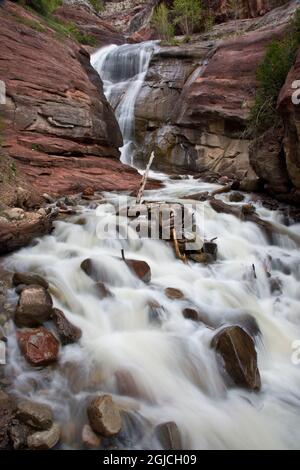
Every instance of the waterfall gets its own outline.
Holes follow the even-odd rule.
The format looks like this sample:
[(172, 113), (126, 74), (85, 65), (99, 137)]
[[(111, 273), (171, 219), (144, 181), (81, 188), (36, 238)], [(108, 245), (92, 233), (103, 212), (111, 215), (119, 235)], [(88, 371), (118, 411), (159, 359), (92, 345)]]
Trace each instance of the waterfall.
[(144, 82), (155, 47), (155, 41), (151, 41), (143, 43), (131, 45), (127, 44), (120, 46), (112, 45), (102, 48), (91, 56), (91, 64), (99, 74), (103, 82), (104, 90), (106, 97), (115, 111), (116, 116), (123, 136), (124, 144), (121, 150), (121, 161), (127, 164), (133, 165), (135, 114), (135, 103)]
[[(300, 368), (292, 359), (295, 344), (300, 344), (300, 296), (299, 291), (300, 269), (300, 254), (298, 245), (286, 235), (273, 236), (272, 243), (261, 227), (228, 214), (214, 212), (208, 200), (198, 204), (194, 214), (202, 213), (202, 222), (197, 229), (206, 240), (218, 239), (218, 260), (212, 264), (184, 263), (175, 256), (172, 246), (166, 241), (133, 236), (132, 219), (122, 216), (121, 208), (127, 207), (128, 199), (125, 194), (103, 193), (101, 198), (90, 203), (79, 198), (76, 215), (57, 221), (53, 232), (7, 258), (5, 267), (12, 271), (29, 271), (43, 276), (49, 284), (54, 306), (62, 310), (70, 321), (83, 331), (80, 343), (60, 347), (59, 363), (39, 371), (28, 364), (18, 349), (15, 324), (10, 321), (8, 374), (14, 394), (50, 405), (63, 431), (61, 449), (83, 449), (81, 430), (87, 422), (87, 404), (94, 395), (110, 394), (123, 412), (122, 432), (113, 440), (102, 440), (108, 448), (131, 449), (162, 449), (155, 431), (156, 426), (168, 422), (176, 422), (185, 449), (298, 449), (300, 440)], [(91, 60), (104, 81), (106, 95), (115, 109), (124, 137), (122, 160), (130, 163), (134, 134), (134, 103), (141, 88), (154, 47), (153, 42), (139, 45), (110, 46), (97, 52)], [(258, 393), (227, 385), (216, 353), (211, 346), (213, 338), (222, 327), (230, 325), (246, 326), (250, 318), (259, 328), (261, 334), (255, 337), (262, 388)], [(161, 189), (144, 193), (146, 201), (178, 201), (185, 205), (190, 194), (214, 190), (218, 186), (188, 177), (177, 181), (160, 174), (152, 174), (163, 183)], [(151, 282), (146, 283), (135, 276), (121, 257), (121, 249), (126, 253), (126, 259), (144, 260), (151, 268)], [(283, 223), (282, 213), (265, 208), (247, 194), (244, 202), (254, 204), (259, 216), (278, 224)], [(80, 266), (88, 258), (97, 266), (97, 279), (88, 276)], [(111, 230), (112, 223), (129, 229), (129, 236), (122, 240)], [(197, 309), (202, 321), (185, 318), (183, 310), (188, 308)], [(166, 296), (167, 288), (179, 289), (183, 296), (179, 301)], [(293, 224), (288, 230), (300, 235), (300, 224)], [(109, 295), (103, 295), (99, 289), (99, 283), (104, 283)], [(230, 193), (216, 196), (230, 204)], [(12, 288), (10, 295), (12, 301), (17, 302), (17, 295)], [(53, 325), (47, 322), (45, 326), (51, 329)]]

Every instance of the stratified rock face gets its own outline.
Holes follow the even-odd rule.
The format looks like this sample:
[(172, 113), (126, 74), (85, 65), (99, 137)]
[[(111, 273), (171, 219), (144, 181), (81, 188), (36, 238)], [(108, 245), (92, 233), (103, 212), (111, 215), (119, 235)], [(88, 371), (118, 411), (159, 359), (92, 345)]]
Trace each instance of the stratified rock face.
[(300, 99), (299, 87), (300, 69), (300, 52), (299, 50), (295, 63), (288, 76), (285, 84), (280, 94), (278, 101), (278, 107), (284, 121), (285, 129), (284, 146), (287, 170), (289, 175), (289, 177), (296, 189), (295, 194), (296, 199), (300, 200), (300, 191), (296, 191), (300, 189)]
[(84, 34), (88, 34), (94, 38), (95, 42), (95, 47), (102, 47), (109, 44), (121, 44), (125, 43), (125, 37), (113, 26), (114, 25), (104, 21), (94, 12), (89, 3), (64, 1), (64, 4), (55, 11), (55, 16), (66, 22), (72, 22), (77, 25), (78, 29)]
[(0, 78), (6, 82), (7, 102), (5, 109), (5, 147), (8, 154), (17, 160), (20, 173), (39, 190), (40, 194), (44, 192), (55, 194), (76, 192), (87, 186), (91, 186), (95, 189), (134, 189), (139, 184), (140, 178), (137, 172), (120, 164), (118, 148), (123, 144), (119, 128), (111, 108), (103, 95), (101, 79), (91, 67), (88, 53), (78, 44), (51, 30), (43, 20), (16, 4), (7, 1), (0, 9), (0, 35)]
[[(195, 36), (192, 43), (169, 47), (162, 47), (153, 56), (145, 82), (136, 104), (136, 136), (141, 149), (136, 156), (137, 162), (144, 166), (152, 147), (156, 150), (156, 158), (153, 163), (160, 168), (210, 172), (256, 181), (257, 177), (249, 161), (249, 148), (250, 142), (245, 136), (246, 125), (255, 94), (257, 66), (264, 56), (267, 44), (275, 38), (282, 36), (295, 9), (295, 3), (273, 10), (262, 18), (228, 22), (217, 26), (209, 33)], [(239, 34), (234, 33), (238, 28)]]

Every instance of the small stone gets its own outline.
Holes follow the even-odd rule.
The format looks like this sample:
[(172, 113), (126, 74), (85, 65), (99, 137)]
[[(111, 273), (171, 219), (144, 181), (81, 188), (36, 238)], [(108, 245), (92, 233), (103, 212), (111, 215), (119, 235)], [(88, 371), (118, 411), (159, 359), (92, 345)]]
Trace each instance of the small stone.
[(21, 423), (28, 425), (36, 429), (40, 430), (44, 430), (48, 429), (52, 426), (53, 422), (53, 416), (51, 408), (47, 405), (27, 400), (21, 400), (17, 405), (17, 417)]
[(145, 282), (150, 282), (151, 278), (151, 270), (149, 264), (144, 261), (139, 260), (125, 259), (125, 262), (131, 271), (133, 271), (136, 276), (140, 279)]
[(167, 297), (172, 300), (179, 300), (184, 298), (184, 294), (178, 289), (174, 288), (166, 288), (164, 292)]
[(38, 326), (42, 324), (49, 319), (52, 311), (52, 301), (51, 297), (46, 289), (40, 286), (32, 285), (22, 290), (16, 311), (15, 317), (15, 321), (18, 326), (24, 326), (31, 327)]
[(155, 433), (164, 450), (181, 450), (183, 449), (180, 433), (178, 427), (175, 422), (168, 422), (158, 425), (155, 430)]
[(60, 309), (53, 308), (51, 317), (57, 329), (58, 334), (62, 344), (65, 345), (75, 343), (79, 341), (82, 335), (81, 329), (72, 324), (66, 317), (64, 313)]
[(13, 276), (12, 281), (15, 286), (22, 285), (38, 285), (44, 288), (44, 289), (48, 289), (49, 288), (49, 284), (48, 283), (44, 278), (37, 274), (32, 273), (28, 273), (16, 272)]
[(45, 192), (42, 196), (46, 202), (50, 203), (51, 204), (55, 203), (55, 199), (51, 196), (46, 193)]
[(97, 282), (99, 283), (96, 283), (96, 288), (99, 295), (101, 299), (109, 297), (112, 297), (113, 294), (111, 292), (105, 285), (105, 284), (101, 282)]
[(95, 449), (100, 447), (101, 443), (101, 437), (96, 434), (93, 430), (89, 424), (85, 424), (82, 430), (82, 441), (85, 447), (89, 449)]
[(229, 200), (230, 202), (234, 202), (238, 203), (243, 201), (245, 198), (245, 197), (242, 193), (238, 192), (234, 192), (229, 195)]
[(190, 308), (186, 308), (183, 310), (183, 314), (184, 318), (191, 320), (196, 322), (200, 320), (199, 319), (198, 312), (194, 309)]
[(114, 436), (120, 432), (122, 425), (122, 421), (120, 411), (110, 395), (103, 395), (97, 397), (93, 399), (88, 407), (87, 411), (91, 427), (96, 432), (106, 437), (110, 437)]
[(33, 450), (49, 450), (53, 448), (59, 441), (60, 437), (60, 427), (58, 424), (54, 423), (50, 429), (44, 431), (40, 431), (35, 433), (28, 437), (27, 442), (28, 447)]
[(91, 187), (87, 187), (83, 190), (82, 194), (82, 198), (88, 200), (92, 199), (94, 195), (94, 189)]
[(25, 213), (23, 209), (19, 208), (12, 208), (4, 211), (4, 215), (10, 220), (20, 220), (24, 219), (25, 215)]

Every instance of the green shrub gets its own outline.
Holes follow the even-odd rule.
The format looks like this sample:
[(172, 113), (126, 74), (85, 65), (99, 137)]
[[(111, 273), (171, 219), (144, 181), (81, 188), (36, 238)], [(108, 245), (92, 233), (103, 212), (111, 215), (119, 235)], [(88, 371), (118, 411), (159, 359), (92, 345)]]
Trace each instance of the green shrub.
[(43, 16), (47, 17), (48, 16), (56, 9), (62, 4), (62, 0), (20, 0), (17, 2), (24, 6), (26, 6), (32, 9)]
[(268, 45), (265, 56), (257, 70), (257, 79), (258, 85), (256, 93), (255, 102), (251, 110), (247, 133), (252, 137), (260, 135), (268, 129), (278, 124), (280, 118), (276, 110), (278, 95), (285, 82), (288, 73), (294, 62), (300, 42), (300, 9), (298, 9), (295, 14), (289, 31), (282, 40), (274, 40)]
[(180, 25), (182, 32), (188, 36), (192, 34), (195, 30), (195, 28), (201, 24), (201, 12), (202, 10), (200, 0), (174, 0), (174, 9), (173, 11), (176, 23)]
[(169, 43), (174, 36), (174, 27), (170, 21), (170, 11), (166, 5), (163, 3), (155, 8), (152, 19), (152, 24), (160, 38)]

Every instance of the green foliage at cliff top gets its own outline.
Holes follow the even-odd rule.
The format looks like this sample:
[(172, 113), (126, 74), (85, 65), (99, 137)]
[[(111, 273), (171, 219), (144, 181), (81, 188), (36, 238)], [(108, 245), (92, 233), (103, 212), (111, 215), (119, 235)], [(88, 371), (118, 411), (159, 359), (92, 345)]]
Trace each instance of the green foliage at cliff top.
[(53, 12), (62, 4), (62, 0), (18, 0), (18, 3), (24, 6), (30, 7), (31, 8), (35, 11), (43, 16), (48, 16)]
[(295, 14), (290, 24), (289, 32), (280, 40), (274, 40), (268, 45), (265, 56), (257, 70), (257, 80), (258, 84), (256, 94), (255, 102), (251, 110), (248, 128), (248, 133), (250, 137), (256, 137), (262, 134), (267, 130), (278, 124), (280, 118), (276, 110), (279, 93), (285, 82), (287, 75), (295, 60), (296, 54), (300, 44), (300, 9), (298, 9)]
[(179, 24), (181, 29), (184, 34), (189, 35), (193, 33), (196, 27), (200, 25), (201, 19), (201, 13), (202, 9), (200, 0), (174, 0), (174, 7), (173, 11), (175, 22)]

